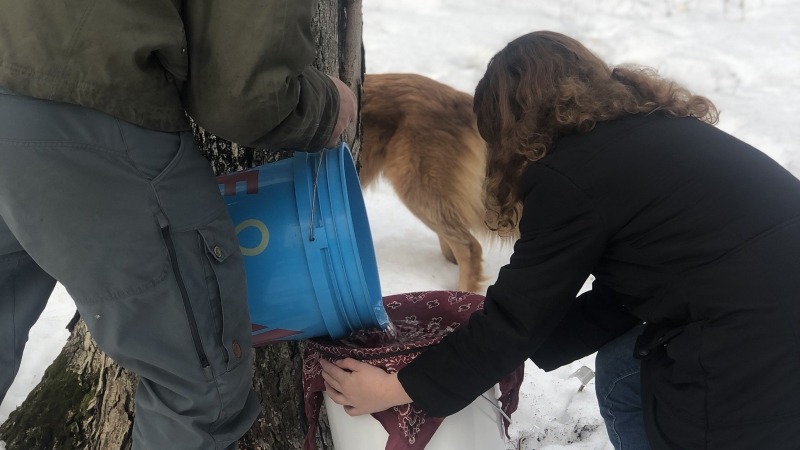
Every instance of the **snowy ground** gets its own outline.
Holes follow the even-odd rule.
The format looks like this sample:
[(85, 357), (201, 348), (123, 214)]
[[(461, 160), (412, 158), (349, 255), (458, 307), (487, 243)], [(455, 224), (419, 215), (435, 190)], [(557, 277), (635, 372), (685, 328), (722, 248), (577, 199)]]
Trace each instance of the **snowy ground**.
[[(548, 29), (574, 36), (611, 64), (634, 63), (647, 65), (712, 99), (721, 110), (720, 128), (757, 147), (800, 176), (800, 128), (795, 124), (800, 102), (800, 7), (796, 0), (614, 0), (599, 2), (584, 0), (410, 0), (397, 2), (369, 0), (364, 2), (364, 36), (367, 72), (411, 72), (423, 74), (471, 94), (489, 59), (509, 41), (533, 30)], [(547, 374), (529, 364), (519, 409), (514, 415), (508, 449), (579, 449), (608, 450), (607, 437), (596, 407), (593, 381), (579, 393), (580, 382), (568, 376), (583, 365), (594, 368), (593, 356)], [(458, 270), (441, 257), (436, 236), (403, 207), (385, 182), (365, 193), (384, 295), (410, 291), (454, 289)], [(1, 423), (39, 381), (45, 368), (55, 358), (68, 335), (64, 327), (75, 311), (71, 301), (60, 285), (38, 324), (34, 327), (18, 378), (0, 407)], [(508, 259), (511, 249), (487, 248), (485, 256), (486, 273), (493, 275)]]

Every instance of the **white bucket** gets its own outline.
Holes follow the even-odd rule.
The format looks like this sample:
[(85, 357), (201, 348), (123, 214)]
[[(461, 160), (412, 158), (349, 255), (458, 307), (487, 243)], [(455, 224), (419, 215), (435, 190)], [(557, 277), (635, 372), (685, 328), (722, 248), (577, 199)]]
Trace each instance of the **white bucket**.
[[(427, 450), (506, 450), (502, 417), (498, 409), (497, 387), (486, 392), (483, 397), (479, 397), (472, 403), (460, 411), (444, 419), (425, 448)], [(328, 417), (335, 449), (347, 450), (381, 450), (385, 448), (389, 435), (378, 420), (369, 415), (355, 416), (348, 415), (342, 406), (332, 401), (328, 395), (324, 394), (324, 402)]]

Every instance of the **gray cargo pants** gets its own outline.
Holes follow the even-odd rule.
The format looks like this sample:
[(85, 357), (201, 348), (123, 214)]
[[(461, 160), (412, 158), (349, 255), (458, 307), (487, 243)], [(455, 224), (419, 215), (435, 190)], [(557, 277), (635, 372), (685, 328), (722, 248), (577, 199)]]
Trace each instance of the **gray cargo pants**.
[(236, 442), (249, 428), (261, 409), (252, 389), (251, 336), (244, 271), (235, 232), (207, 160), (201, 156), (190, 133), (164, 133), (145, 129), (88, 108), (18, 96), (0, 88), (0, 400), (16, 374), (29, 329), (40, 315), (57, 280), (66, 287), (99, 347), (119, 364), (138, 374), (133, 449), (203, 450), (235, 448)]

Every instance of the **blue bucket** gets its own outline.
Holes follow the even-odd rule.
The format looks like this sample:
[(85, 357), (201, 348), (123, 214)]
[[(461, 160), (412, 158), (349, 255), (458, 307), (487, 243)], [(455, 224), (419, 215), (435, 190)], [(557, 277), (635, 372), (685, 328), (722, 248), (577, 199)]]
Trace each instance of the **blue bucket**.
[(376, 261), (369, 223), (356, 170), (348, 147), (342, 143), (338, 148), (313, 153), (297, 152), (290, 158), (248, 170), (218, 177), (220, 187), (237, 232), (245, 266), (254, 347), (277, 341), (303, 339), (324, 336), (339, 339), (357, 330), (376, 327), (385, 329), (390, 323), (383, 305)]

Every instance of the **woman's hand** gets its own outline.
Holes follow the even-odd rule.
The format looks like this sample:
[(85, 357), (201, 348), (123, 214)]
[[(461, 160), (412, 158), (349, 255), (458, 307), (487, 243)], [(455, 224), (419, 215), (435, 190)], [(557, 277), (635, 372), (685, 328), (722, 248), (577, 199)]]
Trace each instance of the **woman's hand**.
[(396, 373), (387, 373), (382, 369), (350, 358), (346, 358), (335, 363), (320, 359), (323, 371), (322, 375), (325, 381), (326, 392), (333, 401), (344, 406), (345, 412), (351, 416), (355, 416), (383, 411), (394, 406), (410, 403), (411, 399), (405, 391), (399, 381)]

